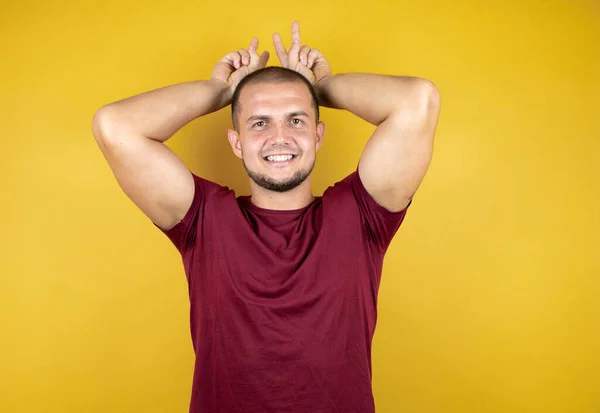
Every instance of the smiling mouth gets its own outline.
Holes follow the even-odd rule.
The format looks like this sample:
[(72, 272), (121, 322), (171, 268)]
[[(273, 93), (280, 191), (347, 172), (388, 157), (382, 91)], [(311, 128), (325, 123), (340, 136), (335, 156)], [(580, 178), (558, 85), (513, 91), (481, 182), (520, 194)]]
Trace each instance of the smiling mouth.
[(266, 161), (270, 163), (283, 163), (288, 162), (292, 160), (297, 156), (295, 155), (288, 154), (286, 155), (270, 155), (263, 158)]

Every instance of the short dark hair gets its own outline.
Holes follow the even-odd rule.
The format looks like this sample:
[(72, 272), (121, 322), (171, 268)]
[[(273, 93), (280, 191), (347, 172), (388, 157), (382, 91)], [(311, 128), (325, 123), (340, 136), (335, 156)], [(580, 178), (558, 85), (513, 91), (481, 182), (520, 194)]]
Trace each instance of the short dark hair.
[(239, 99), (241, 92), (245, 86), (252, 84), (263, 83), (277, 83), (300, 82), (306, 85), (312, 97), (312, 103), (316, 118), (318, 124), (320, 115), (318, 99), (316, 92), (311, 83), (301, 74), (290, 69), (274, 66), (270, 66), (258, 70), (249, 74), (242, 79), (234, 91), (231, 102), (232, 118), (233, 125), (237, 128), (237, 116), (240, 104)]

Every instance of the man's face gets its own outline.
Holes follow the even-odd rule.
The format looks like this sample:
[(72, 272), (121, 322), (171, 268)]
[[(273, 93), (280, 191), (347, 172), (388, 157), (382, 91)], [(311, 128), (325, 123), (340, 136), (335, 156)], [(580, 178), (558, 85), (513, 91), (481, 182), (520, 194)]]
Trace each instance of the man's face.
[(312, 103), (312, 96), (305, 84), (298, 82), (287, 82), (285, 83), (259, 83), (246, 86), (241, 92), (237, 116), (237, 131), (229, 130), (228, 137), (234, 152), (242, 160), (250, 178), (258, 185), (271, 191), (282, 192), (288, 191), (300, 185), (310, 176), (316, 159), (316, 152), (320, 148), (325, 127), (322, 122), (316, 123), (316, 116)]

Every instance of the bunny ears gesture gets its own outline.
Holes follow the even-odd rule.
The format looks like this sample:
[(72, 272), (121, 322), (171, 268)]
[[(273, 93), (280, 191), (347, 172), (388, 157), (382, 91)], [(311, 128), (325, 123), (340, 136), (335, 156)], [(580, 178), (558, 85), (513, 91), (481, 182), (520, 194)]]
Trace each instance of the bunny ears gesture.
[[(311, 48), (307, 45), (302, 45), (300, 35), (299, 23), (295, 20), (292, 24), (292, 44), (289, 50), (286, 49), (278, 33), (273, 34), (273, 40), (276, 52), (282, 67), (293, 70), (303, 75), (313, 85), (332, 73), (329, 63), (318, 49)], [(246, 75), (265, 67), (269, 59), (269, 52), (265, 51), (260, 56), (257, 51), (259, 40), (253, 37), (248, 49), (240, 49), (236, 52), (230, 52), (219, 61), (213, 70), (211, 77), (228, 84), (233, 90)]]

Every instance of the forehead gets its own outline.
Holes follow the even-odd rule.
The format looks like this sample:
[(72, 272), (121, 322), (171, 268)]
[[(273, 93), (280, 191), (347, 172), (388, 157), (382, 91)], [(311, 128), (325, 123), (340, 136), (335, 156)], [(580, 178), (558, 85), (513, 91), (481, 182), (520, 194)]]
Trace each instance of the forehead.
[(286, 113), (291, 111), (302, 110), (309, 114), (314, 112), (311, 93), (305, 84), (298, 82), (286, 82), (284, 83), (258, 83), (249, 85), (244, 88), (241, 93), (239, 99), (242, 121), (249, 116), (259, 113), (266, 115), (271, 115), (275, 116), (280, 113)]

